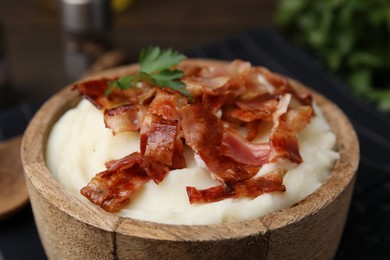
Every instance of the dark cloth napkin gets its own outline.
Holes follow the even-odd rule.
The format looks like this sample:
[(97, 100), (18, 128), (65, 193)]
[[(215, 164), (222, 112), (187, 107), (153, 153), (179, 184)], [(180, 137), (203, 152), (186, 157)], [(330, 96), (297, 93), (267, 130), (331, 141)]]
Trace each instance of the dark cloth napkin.
[[(390, 259), (390, 145), (390, 116), (380, 113), (370, 104), (354, 96), (346, 86), (333, 75), (321, 67), (320, 63), (315, 59), (290, 43), (273, 29), (262, 28), (256, 30), (245, 32), (194, 50), (189, 50), (185, 53), (190, 57), (196, 57), (228, 60), (239, 59), (250, 61), (254, 65), (262, 65), (272, 70), (296, 79), (324, 95), (335, 103), (344, 111), (351, 121), (359, 137), (361, 152), (361, 159), (357, 176), (357, 181), (347, 222), (341, 243), (335, 259)], [(46, 259), (38, 237), (30, 207), (26, 207), (23, 211), (7, 219), (0, 222), (0, 260), (17, 259)], [(40, 104), (23, 104), (13, 109), (0, 114), (0, 140), (22, 133), (28, 122)]]

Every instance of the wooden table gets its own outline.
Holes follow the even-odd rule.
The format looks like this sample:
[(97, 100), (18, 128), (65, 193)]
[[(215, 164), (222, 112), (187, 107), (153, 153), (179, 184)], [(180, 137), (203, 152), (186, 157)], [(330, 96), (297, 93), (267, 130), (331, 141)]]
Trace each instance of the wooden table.
[[(267, 0), (190, 0), (186, 1), (176, 0), (166, 0), (162, 1), (150, 0), (137, 0), (135, 4), (125, 11), (114, 15), (112, 34), (116, 47), (127, 52), (132, 61), (134, 61), (140, 49), (150, 45), (158, 45), (162, 47), (171, 47), (183, 51), (205, 45), (222, 38), (250, 29), (272, 25), (277, 1)], [(6, 30), (6, 35), (7, 56), (13, 81), (13, 90), (16, 94), (15, 102), (39, 100), (47, 97), (69, 83), (65, 76), (62, 42), (63, 38), (58, 8), (45, 8), (41, 2), (51, 2), (56, 4), (57, 0), (15, 0), (11, 1), (0, 1), (0, 18)]]

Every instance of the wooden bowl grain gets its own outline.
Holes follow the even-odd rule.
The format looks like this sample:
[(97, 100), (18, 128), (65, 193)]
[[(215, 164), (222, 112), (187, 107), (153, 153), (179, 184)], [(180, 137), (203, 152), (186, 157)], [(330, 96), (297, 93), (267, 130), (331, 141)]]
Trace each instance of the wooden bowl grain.
[[(321, 108), (337, 137), (337, 148), (341, 156), (335, 165), (328, 181), (307, 198), (292, 206), (253, 220), (231, 223), (211, 225), (172, 225), (155, 223), (127, 218), (108, 213), (92, 204), (86, 203), (66, 192), (58, 182), (54, 180), (45, 163), (45, 155), (47, 139), (53, 125), (67, 110), (75, 106), (80, 99), (75, 91), (70, 91), (70, 85), (48, 100), (36, 114), (25, 132), (22, 144), (22, 158), (30, 199), (41, 240), (48, 258), (55, 259), (209, 259), (332, 259), (337, 249), (344, 227), (354, 186), (356, 172), (359, 159), (359, 147), (356, 134), (348, 119), (338, 107), (324, 97), (296, 81), (292, 80), (292, 85), (300, 91), (310, 92)], [(87, 78), (114, 77), (132, 73), (138, 69), (137, 64), (98, 73)], [(204, 64), (217, 64), (222, 61), (192, 59), (184, 62)]]

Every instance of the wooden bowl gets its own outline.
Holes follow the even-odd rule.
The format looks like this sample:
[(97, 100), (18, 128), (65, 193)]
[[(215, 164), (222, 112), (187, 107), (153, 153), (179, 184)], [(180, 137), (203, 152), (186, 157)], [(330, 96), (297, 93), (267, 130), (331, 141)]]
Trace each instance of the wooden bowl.
[[(45, 153), (48, 136), (54, 123), (69, 109), (75, 106), (80, 100), (76, 92), (67, 87), (47, 101), (37, 113), (26, 130), (22, 144), (22, 159), (29, 193), (35, 219), (46, 254), (51, 259), (207, 259), (332, 259), (337, 249), (344, 227), (352, 194), (359, 157), (359, 148), (356, 134), (348, 119), (338, 107), (322, 96), (293, 80), (293, 84), (297, 89), (311, 92), (325, 115), (337, 137), (338, 150), (341, 156), (335, 165), (330, 177), (318, 190), (300, 202), (292, 206), (253, 220), (231, 223), (208, 225), (172, 225), (155, 223), (127, 218), (108, 213), (92, 204), (86, 203), (66, 192), (63, 188), (52, 176), (45, 164)], [(136, 64), (99, 73), (88, 78), (113, 77), (131, 73), (139, 68)], [(208, 60), (188, 60), (202, 64), (219, 62)]]

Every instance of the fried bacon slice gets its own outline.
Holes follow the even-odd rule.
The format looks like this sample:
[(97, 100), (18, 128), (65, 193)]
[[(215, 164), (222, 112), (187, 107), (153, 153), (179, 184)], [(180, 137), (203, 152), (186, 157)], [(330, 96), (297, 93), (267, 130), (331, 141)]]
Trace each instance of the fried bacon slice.
[(312, 97), (310, 94), (306, 93), (298, 93), (292, 86), (288, 78), (284, 77), (272, 72), (267, 69), (262, 67), (260, 69), (266, 80), (274, 86), (276, 87), (274, 93), (275, 94), (283, 95), (284, 94), (288, 93), (292, 94), (294, 98), (298, 100), (302, 105), (311, 106), (312, 104)]
[(175, 169), (186, 167), (184, 156), (183, 145), (179, 135), (178, 121), (168, 120), (156, 115), (148, 115), (145, 119), (141, 131), (141, 153), (151, 159), (164, 164)]
[(302, 106), (297, 108), (289, 110), (286, 114), (286, 119), (285, 119), (289, 129), (291, 129), (292, 132), (297, 133), (301, 131), (303, 129), (310, 123), (312, 115), (314, 114), (313, 110), (311, 106)]
[(102, 79), (98, 79), (81, 82), (75, 84), (72, 89), (77, 90), (80, 94), (84, 98), (90, 101), (93, 105), (99, 109), (103, 109), (108, 108), (122, 104), (127, 103), (134, 103), (134, 90), (130, 89), (124, 91), (116, 89), (107, 97), (104, 92), (109, 88), (108, 83), (111, 79), (103, 78)]
[(300, 107), (300, 108), (287, 111), (288, 109), (288, 105), (291, 100), (291, 94), (285, 94), (279, 102), (278, 109), (274, 116), (274, 125), (271, 131), (270, 142), (271, 151), (269, 159), (272, 163), (273, 162), (280, 158), (290, 160), (291, 162), (300, 163), (302, 160), (299, 150), (298, 140), (296, 135), (298, 131), (302, 130), (310, 121), (312, 113), (311, 107), (307, 106)]
[(283, 116), (287, 113), (288, 107), (291, 101), (292, 95), (290, 94), (285, 94), (279, 101), (278, 107), (276, 112), (274, 113), (273, 117), (274, 124), (271, 133), (269, 141), (271, 149), (269, 160), (273, 163), (279, 159), (288, 159), (293, 162), (299, 163), (303, 161), (299, 152), (298, 141), (296, 135), (288, 127), (285, 121)]
[(185, 168), (186, 164), (184, 156), (184, 151), (183, 142), (181, 139), (181, 129), (179, 124), (180, 110), (181, 107), (187, 104), (187, 99), (178, 94), (171, 94), (161, 90), (157, 90), (154, 98), (151, 102), (148, 109), (147, 114), (144, 118), (141, 126), (140, 137), (141, 140), (140, 145), (141, 153), (147, 156), (167, 165), (173, 169), (178, 169)]
[(206, 167), (206, 170), (211, 174), (212, 178), (222, 183), (227, 182), (235, 182), (245, 180), (250, 178), (254, 176), (258, 171), (260, 167), (258, 166), (253, 166), (237, 162), (231, 158), (223, 155), (221, 152), (221, 148), (217, 146), (208, 146), (204, 147), (198, 151), (198, 155), (203, 161)]
[(194, 104), (190, 106), (186, 106), (181, 109), (181, 125), (186, 144), (192, 148), (196, 152), (201, 148), (205, 146), (219, 146), (222, 141), (223, 129), (223, 125), (221, 121), (215, 114), (208, 110), (201, 104)]
[(128, 204), (133, 193), (135, 192), (150, 180), (150, 179), (145, 173), (143, 169), (137, 165), (134, 166), (124, 171), (113, 172), (107, 171), (100, 172), (94, 177), (92, 179), (87, 186), (83, 187), (80, 191), (80, 193), (93, 203), (101, 207), (108, 212), (119, 212), (124, 206)]
[(104, 110), (104, 120), (106, 127), (111, 129), (114, 135), (122, 132), (129, 131), (138, 131), (143, 118), (145, 113), (145, 109), (141, 105), (135, 104), (128, 104), (126, 105), (122, 105), (112, 108)]
[(302, 158), (299, 152), (298, 140), (295, 134), (289, 129), (284, 121), (280, 121), (277, 126), (273, 131), (270, 137), (270, 144), (271, 150), (269, 158), (270, 162), (274, 162), (280, 159), (287, 159), (291, 161), (291, 162), (300, 163), (302, 162)]
[(174, 149), (172, 159), (172, 168), (175, 169), (182, 169), (187, 167), (186, 161), (184, 155), (184, 146), (183, 141), (180, 136), (181, 135), (177, 135), (176, 137)]
[(168, 168), (145, 157), (144, 157), (139, 153), (135, 152), (119, 160), (111, 161), (106, 164), (107, 170), (99, 173), (84, 187), (79, 192), (93, 203), (100, 206), (105, 210), (109, 212), (116, 212), (122, 209), (125, 205), (129, 203), (132, 194), (144, 186), (148, 181), (152, 180), (157, 183), (160, 183), (165, 177), (169, 170)]
[(221, 95), (227, 91), (227, 87), (226, 83), (228, 82), (230, 78), (226, 76), (218, 77), (201, 77), (191, 76), (189, 77), (185, 77), (183, 80), (184, 83), (189, 86), (189, 89), (196, 93), (203, 94), (205, 93), (208, 94), (216, 96)]
[(156, 95), (149, 105), (148, 112), (151, 114), (157, 115), (167, 120), (179, 120), (179, 111), (181, 107), (187, 104), (187, 99), (181, 95), (177, 94), (171, 94), (166, 92), (162, 90), (158, 90)]
[(216, 113), (224, 104), (225, 100), (225, 96), (224, 95), (214, 96), (216, 95), (211, 95), (204, 93), (206, 94), (203, 94), (201, 102), (202, 102), (205, 108), (213, 113)]
[(253, 141), (259, 134), (261, 127), (260, 128), (261, 120), (256, 120), (254, 121), (248, 122), (246, 125), (247, 129), (247, 133), (246, 138), (248, 141)]
[(262, 176), (245, 180), (241, 182), (229, 182), (203, 190), (199, 190), (194, 187), (186, 187), (187, 193), (191, 204), (200, 203), (208, 203), (220, 201), (224, 199), (231, 198), (238, 198), (243, 197), (254, 198), (260, 196), (261, 194), (273, 192), (284, 192), (286, 189), (283, 183), (283, 177), (286, 171), (283, 169), (279, 168)]
[(243, 122), (251, 122), (257, 120), (271, 121), (273, 114), (276, 110), (278, 103), (276, 99), (272, 98), (267, 100), (256, 100), (245, 103), (241, 101), (236, 102), (238, 107), (227, 110), (226, 113), (228, 116), (239, 120)]
[(260, 166), (265, 164), (269, 162), (268, 160), (270, 153), (270, 147), (269, 143), (262, 143), (256, 144), (250, 142), (243, 137), (235, 130), (231, 128), (225, 128), (222, 141), (221, 147), (221, 151), (222, 155), (232, 158), (234, 161), (252, 166)]

